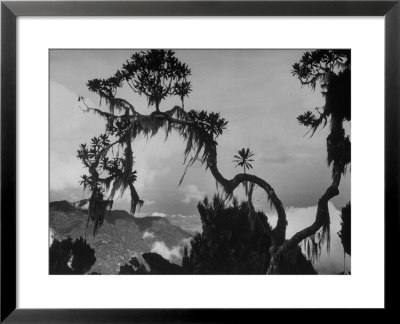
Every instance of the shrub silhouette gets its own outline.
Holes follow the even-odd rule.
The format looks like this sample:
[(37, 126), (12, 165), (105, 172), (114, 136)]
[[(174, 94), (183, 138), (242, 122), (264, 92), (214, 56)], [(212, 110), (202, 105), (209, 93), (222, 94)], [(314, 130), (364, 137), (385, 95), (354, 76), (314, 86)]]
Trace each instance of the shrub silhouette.
[(179, 274), (183, 274), (183, 268), (180, 266), (172, 263), (165, 259), (160, 255), (156, 253), (150, 252), (152, 253), (146, 253), (142, 254), (143, 258), (150, 267), (150, 271), (147, 271), (145, 267), (135, 258), (130, 259), (130, 264), (125, 264), (120, 267), (119, 274)]
[(73, 241), (69, 236), (67, 239), (60, 241), (55, 239), (50, 247), (49, 256), (49, 274), (84, 274), (88, 272), (96, 261), (95, 250), (88, 245), (82, 237)]
[[(182, 263), (185, 273), (202, 274), (265, 274), (270, 260), (269, 249), (271, 245), (270, 227), (266, 215), (261, 212), (255, 212), (256, 225), (253, 231), (248, 220), (249, 210), (248, 202), (244, 202), (239, 205), (235, 198), (231, 206), (226, 207), (224, 201), (219, 196), (215, 196), (211, 202), (206, 198), (197, 205), (202, 221), (203, 233), (197, 233), (191, 241), (191, 252), (184, 251)], [(311, 262), (306, 260), (299, 247), (295, 247), (287, 257), (282, 257), (280, 263), (282, 274), (316, 274)]]
[(125, 264), (120, 266), (119, 273), (120, 274), (126, 275), (131, 274), (148, 274), (148, 273), (145, 267), (134, 257), (128, 262), (131, 264)]
[(338, 234), (341, 240), (344, 250), (346, 254), (351, 255), (351, 204), (349, 203), (344, 207), (342, 208), (341, 219), (342, 219), (341, 224), (341, 229), (339, 233), (338, 231)]

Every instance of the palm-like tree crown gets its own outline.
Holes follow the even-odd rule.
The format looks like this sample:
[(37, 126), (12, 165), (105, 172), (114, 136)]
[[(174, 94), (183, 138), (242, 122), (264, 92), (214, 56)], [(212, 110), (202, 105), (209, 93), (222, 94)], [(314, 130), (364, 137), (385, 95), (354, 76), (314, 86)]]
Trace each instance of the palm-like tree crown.
[(248, 148), (246, 149), (242, 148), (242, 149), (238, 151), (238, 155), (234, 155), (234, 158), (236, 158), (232, 161), (236, 163), (236, 167), (238, 166), (243, 167), (244, 173), (246, 173), (246, 169), (251, 169), (253, 168), (250, 162), (253, 162), (254, 160), (250, 158), (254, 156), (254, 153)]

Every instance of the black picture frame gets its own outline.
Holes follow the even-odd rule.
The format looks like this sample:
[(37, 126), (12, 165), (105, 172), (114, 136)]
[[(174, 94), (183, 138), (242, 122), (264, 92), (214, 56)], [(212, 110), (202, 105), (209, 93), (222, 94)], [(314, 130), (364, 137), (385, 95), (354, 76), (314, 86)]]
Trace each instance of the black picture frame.
[[(266, 316), (265, 310), (228, 310), (150, 309), (91, 309), (16, 309), (16, 213), (17, 207), (16, 194), (17, 190), (16, 179), (17, 164), (16, 149), (17, 130), (16, 89), (16, 42), (17, 38), (16, 19), (20, 16), (384, 16), (385, 20), (385, 310), (394, 309), (396, 305), (393, 296), (398, 283), (397, 267), (391, 267), (389, 257), (399, 255), (395, 239), (399, 234), (399, 213), (400, 209), (399, 178), (400, 75), (400, 0), (394, 1), (149, 1), (123, 1), (82, 2), (70, 1), (5, 1), (1, 3), (1, 321), (8, 323), (61, 323), (116, 322), (120, 323), (133, 322), (232, 322), (238, 319), (238, 312), (245, 313), (252, 312), (251, 316)], [(369, 183), (367, 174), (365, 182)], [(374, 260), (371, 256), (371, 267)]]

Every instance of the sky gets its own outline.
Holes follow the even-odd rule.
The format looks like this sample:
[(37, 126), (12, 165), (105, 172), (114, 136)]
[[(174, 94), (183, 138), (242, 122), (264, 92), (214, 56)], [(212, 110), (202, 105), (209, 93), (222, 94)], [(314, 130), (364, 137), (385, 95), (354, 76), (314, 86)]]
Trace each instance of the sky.
[[(300, 59), (305, 50), (204, 50), (176, 50), (176, 56), (191, 68), (192, 93), (185, 100), (185, 109), (205, 110), (219, 112), (228, 122), (226, 131), (218, 139), (218, 163), (221, 173), (227, 178), (231, 178), (240, 171), (231, 160), (238, 150), (249, 147), (255, 153), (252, 172), (267, 181), (274, 189), (286, 208), (288, 215), (288, 236), (300, 229), (311, 224), (315, 217), (315, 207), (319, 198), (331, 183), (331, 172), (326, 163), (326, 138), (330, 127), (318, 131), (310, 138), (305, 127), (298, 124), (296, 117), (306, 111), (323, 106), (324, 100), (318, 88), (314, 91), (307, 87), (302, 87), (298, 79), (291, 75), (291, 65)], [(99, 107), (99, 98), (87, 90), (85, 83), (92, 78), (106, 78), (114, 74), (135, 50), (51, 50), (50, 55), (50, 200), (78, 200), (88, 196), (78, 184), (80, 175), (86, 173), (76, 155), (79, 144), (87, 142), (104, 131), (105, 122), (99, 117), (79, 109), (78, 96), (83, 96), (91, 106)], [(215, 180), (205, 167), (197, 164), (190, 168), (182, 184), (177, 186), (185, 168), (183, 164), (184, 141), (176, 134), (171, 133), (165, 142), (164, 131), (149, 140), (137, 139), (133, 146), (138, 179), (135, 185), (140, 197), (146, 202), (136, 216), (155, 215), (196, 219), (199, 227), (197, 207), (197, 202), (206, 196), (210, 197), (217, 192)], [(340, 230), (340, 210), (350, 199), (350, 173), (342, 179), (339, 196), (332, 199), (330, 206), (332, 215), (332, 251), (337, 250), (334, 259), (338, 265), (343, 263), (343, 252), (340, 248), (336, 232)], [(119, 92), (118, 96), (129, 100), (139, 112), (149, 114), (153, 109), (148, 107), (145, 99), (124, 88)], [(272, 224), (276, 217), (273, 210), (269, 209), (266, 194), (258, 188), (253, 196), (256, 209), (265, 211)], [(115, 202), (114, 208), (129, 210), (129, 194)], [(160, 110), (166, 110), (181, 102), (172, 98), (161, 103)], [(235, 192), (239, 198), (243, 198), (243, 189)], [(346, 125), (346, 131), (350, 133), (350, 125)], [(333, 266), (323, 264), (328, 268)]]

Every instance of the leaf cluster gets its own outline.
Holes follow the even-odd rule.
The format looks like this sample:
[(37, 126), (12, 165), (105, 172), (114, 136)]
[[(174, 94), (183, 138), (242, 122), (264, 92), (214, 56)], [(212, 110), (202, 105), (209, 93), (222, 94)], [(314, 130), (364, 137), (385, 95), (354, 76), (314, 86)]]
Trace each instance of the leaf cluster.
[(102, 154), (110, 145), (109, 134), (102, 134), (98, 137), (92, 137), (89, 147), (87, 144), (81, 144), (77, 153), (77, 158), (81, 160), (83, 164), (89, 171), (89, 175), (85, 174), (81, 176), (80, 186), (81, 184), (86, 191), (87, 187), (90, 191), (98, 191), (103, 193), (110, 189), (111, 182), (119, 179), (123, 177), (129, 167), (129, 173), (127, 176), (127, 181), (131, 183), (135, 182), (137, 178), (137, 170), (131, 170), (130, 164), (134, 165), (133, 157), (126, 149), (123, 154), (109, 158), (106, 154)]
[(244, 172), (249, 169), (252, 169), (253, 167), (250, 162), (252, 162), (255, 160), (251, 159), (254, 155), (254, 154), (248, 147), (247, 149), (243, 148), (240, 150), (239, 150), (237, 155), (234, 155), (234, 158), (236, 158), (232, 161), (236, 163), (236, 167), (239, 167), (237, 166), (243, 167), (244, 171)]
[(186, 78), (191, 75), (191, 71), (187, 65), (178, 60), (173, 50), (162, 50), (152, 49), (154, 50), (135, 52), (115, 74), (107, 79), (94, 79), (87, 82), (88, 89), (101, 97), (109, 100), (115, 98), (118, 89), (125, 83), (136, 93), (146, 95), (149, 106), (154, 105), (158, 108), (160, 102), (170, 96), (178, 95), (182, 99), (191, 92), (191, 84)]
[(81, 160), (85, 167), (88, 167), (96, 162), (97, 157), (100, 152), (110, 144), (109, 136), (106, 134), (102, 134), (98, 137), (93, 137), (91, 140), (89, 145), (85, 144), (87, 143), (80, 144), (79, 148), (77, 152), (77, 158)]
[(203, 131), (214, 139), (221, 135), (226, 128), (228, 123), (225, 119), (221, 117), (219, 113), (209, 112), (204, 110), (200, 111), (191, 110), (188, 114), (188, 119), (194, 122), (193, 126), (197, 128), (201, 131)]
[(310, 85), (314, 90), (318, 81), (323, 82), (327, 72), (333, 72), (336, 70), (342, 70), (350, 67), (350, 50), (327, 50), (317, 50), (310, 52), (309, 51), (305, 52), (299, 62), (292, 65), (292, 75), (298, 77), (303, 85)]
[(325, 105), (321, 108), (315, 108), (319, 115), (318, 118), (313, 112), (308, 111), (297, 117), (298, 123), (309, 128), (312, 136), (320, 126), (325, 127), (329, 119), (330, 125), (330, 133), (327, 138), (327, 161), (329, 166), (333, 164), (332, 172), (338, 170), (344, 174), (351, 160), (350, 153), (350, 140), (348, 136), (346, 138), (342, 122), (351, 120), (351, 54), (350, 50), (317, 50), (310, 52), (305, 52), (299, 62), (293, 64), (292, 74), (298, 78), (303, 85), (308, 85), (314, 90), (318, 81), (323, 89), (322, 93), (325, 99)]
[(317, 119), (315, 115), (310, 111), (308, 111), (298, 116), (297, 119), (299, 123), (299, 124), (303, 125), (307, 127), (314, 126), (317, 121)]

